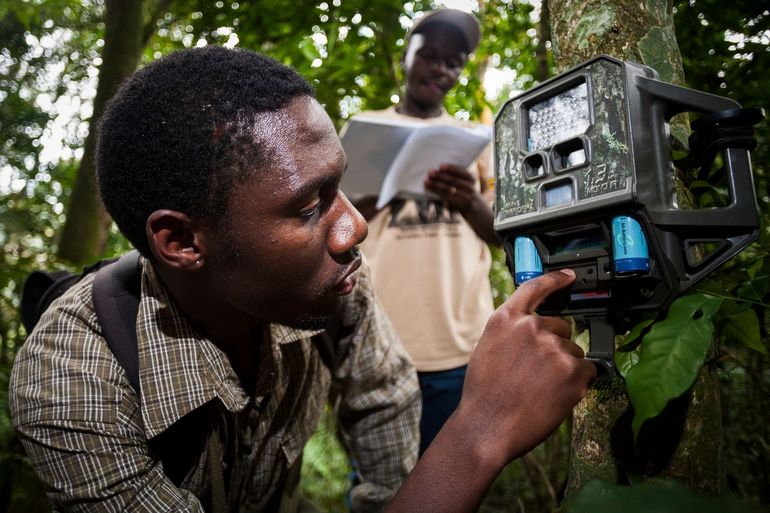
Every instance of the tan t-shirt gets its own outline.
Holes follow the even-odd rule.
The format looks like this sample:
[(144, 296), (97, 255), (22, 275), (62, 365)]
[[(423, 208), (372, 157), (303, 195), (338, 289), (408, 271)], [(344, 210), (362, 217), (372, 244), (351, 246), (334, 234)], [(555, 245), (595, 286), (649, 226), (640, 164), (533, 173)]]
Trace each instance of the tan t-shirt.
[[(371, 267), (375, 292), (419, 371), (448, 370), (468, 363), (472, 346), (477, 342), (494, 308), (488, 276), (491, 260), (489, 249), (458, 212), (453, 212), (438, 202), (425, 199), (395, 199), (369, 222), (369, 235), (360, 248)], [(465, 126), (473, 126), (444, 113), (440, 117), (428, 119), (425, 123)], [(392, 119), (404, 119), (414, 122), (417, 118), (401, 115), (391, 108), (384, 111), (366, 112), (367, 117), (377, 116)], [(478, 171), (475, 165), (469, 170), (476, 175)]]

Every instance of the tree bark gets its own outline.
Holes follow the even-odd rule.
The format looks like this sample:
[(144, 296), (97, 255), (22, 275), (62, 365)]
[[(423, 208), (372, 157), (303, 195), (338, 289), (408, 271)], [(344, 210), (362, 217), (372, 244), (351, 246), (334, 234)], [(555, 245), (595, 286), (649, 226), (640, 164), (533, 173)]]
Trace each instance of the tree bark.
[(550, 21), (550, 7), (549, 0), (542, 0), (541, 4), (540, 19), (538, 25), (539, 34), (538, 35), (538, 43), (536, 48), (537, 64), (538, 62), (536, 79), (541, 82), (549, 78), (550, 74), (550, 70), (548, 58), (548, 51), (546, 43), (552, 40)]
[(605, 54), (624, 60), (642, 63), (655, 69), (660, 75), (662, 81), (678, 84), (683, 83), (684, 79), (681, 56), (675, 34), (670, 2), (663, 0), (650, 0), (643, 2), (628, 0), (615, 0), (610, 2), (599, 0), (549, 0), (553, 50), (559, 72), (600, 54)]
[(85, 264), (97, 259), (103, 252), (111, 221), (98, 196), (95, 177), (94, 156), (98, 125), (105, 105), (122, 81), (136, 69), (141, 55), (143, 33), (142, 0), (106, 0), (104, 48), (92, 116), (89, 123), (89, 132), (85, 142), (84, 151), (69, 201), (65, 224), (59, 238), (58, 256), (75, 264)]
[[(631, 429), (631, 420), (633, 416), (623, 382), (619, 378), (608, 387), (592, 389), (574, 411), (570, 465), (566, 495), (572, 495), (590, 480), (597, 479), (618, 483), (627, 483), (635, 476), (649, 477), (656, 476), (676, 478), (701, 494), (716, 494), (721, 490), (723, 468), (721, 464), (722, 430), (718, 379), (707, 366), (689, 392), (670, 403), (660, 416), (645, 423), (635, 445)], [(553, 50), (558, 70), (562, 71), (600, 54), (605, 54), (627, 61), (642, 63), (656, 70), (663, 81), (682, 85), (684, 78), (681, 56), (675, 34), (670, 2), (663, 0), (634, 1), (628, 0), (549, 0)], [(675, 139), (671, 144), (686, 144), (687, 125), (673, 120), (670, 130)], [(686, 201), (686, 195), (679, 194), (680, 206)]]

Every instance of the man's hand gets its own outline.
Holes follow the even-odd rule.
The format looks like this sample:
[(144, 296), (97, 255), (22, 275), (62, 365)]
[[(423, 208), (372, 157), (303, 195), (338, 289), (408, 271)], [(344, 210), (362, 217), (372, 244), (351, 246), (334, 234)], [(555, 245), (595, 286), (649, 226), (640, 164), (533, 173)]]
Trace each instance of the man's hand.
[(452, 164), (443, 164), (438, 168), (428, 172), (424, 181), (424, 185), (426, 190), (435, 194), (442, 198), (450, 207), (462, 213), (472, 207), (473, 201), (484, 201), (476, 187), (476, 180), (472, 174), (466, 169)]
[(455, 414), (459, 420), (475, 425), (473, 430), (479, 438), (479, 444), (489, 456), (502, 458), (506, 462), (523, 455), (542, 441), (558, 426), (571, 409), (583, 396), (596, 371), (594, 365), (585, 360), (583, 350), (569, 339), (571, 330), (568, 322), (560, 318), (538, 316), (533, 312), (551, 294), (574, 282), (574, 272), (567, 270), (547, 274), (520, 285), (510, 299), (498, 308), (490, 319), (472, 356), (464, 386), (462, 399)]
[(458, 211), (466, 220), (480, 239), (489, 244), (500, 245), (502, 241), (494, 230), (493, 222), (494, 216), (488, 200), (481, 194), (476, 186), (477, 179), (466, 169), (452, 164), (443, 164), (438, 168), (428, 172), (424, 181), (425, 190), (440, 196), (451, 209)]
[(570, 410), (584, 395), (590, 382), (597, 375), (593, 364), (584, 359), (583, 351), (569, 339), (570, 327), (563, 319), (537, 316), (533, 311), (547, 296), (573, 282), (575, 278), (573, 271), (559, 271), (525, 282), (491, 317), (481, 338), (473, 353), (468, 369), (460, 404), (419, 461), (408, 480), (387, 508), (388, 513), (420, 512), (455, 513), (476, 511), (489, 486), (508, 462), (524, 454), (543, 440), (558, 426)]

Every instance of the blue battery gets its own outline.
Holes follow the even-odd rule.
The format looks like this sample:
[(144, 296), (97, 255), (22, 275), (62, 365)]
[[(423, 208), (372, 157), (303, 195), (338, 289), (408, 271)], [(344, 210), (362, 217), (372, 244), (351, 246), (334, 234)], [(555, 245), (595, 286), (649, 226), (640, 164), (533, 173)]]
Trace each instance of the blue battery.
[(515, 238), (514, 247), (514, 269), (515, 267), (514, 280), (517, 285), (543, 274), (542, 262), (535, 246), (534, 242), (531, 238), (519, 236)]
[(650, 268), (648, 245), (640, 224), (633, 218), (629, 216), (616, 216), (611, 222), (613, 257), (615, 272), (621, 274), (648, 273)]

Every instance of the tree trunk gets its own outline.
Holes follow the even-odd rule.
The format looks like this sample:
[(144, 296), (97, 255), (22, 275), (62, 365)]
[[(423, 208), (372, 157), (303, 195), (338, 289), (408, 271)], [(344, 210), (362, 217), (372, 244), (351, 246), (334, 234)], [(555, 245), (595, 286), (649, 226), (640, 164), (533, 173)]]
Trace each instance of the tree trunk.
[(69, 201), (66, 222), (59, 238), (58, 256), (75, 264), (88, 263), (98, 258), (103, 251), (111, 221), (98, 196), (95, 178), (94, 155), (98, 124), (105, 105), (122, 81), (136, 69), (141, 54), (143, 33), (142, 0), (106, 0), (104, 47), (99, 74), (98, 84), (83, 155)]
[[(622, 380), (618, 378), (612, 385), (601, 389), (592, 389), (574, 411), (571, 457), (566, 495), (574, 494), (591, 479), (602, 479), (609, 482), (626, 483), (635, 476), (660, 476), (678, 479), (692, 489), (703, 494), (719, 493), (722, 481), (721, 451), (722, 431), (718, 381), (713, 371), (706, 366), (693, 388), (682, 397), (670, 403), (660, 416), (647, 422), (641, 429), (637, 443), (633, 443), (631, 420), (633, 416)], [(600, 54), (605, 54), (627, 61), (642, 63), (655, 69), (664, 82), (683, 84), (682, 61), (675, 35), (670, 1), (654, 0), (643, 2), (620, 0), (609, 2), (605, 0), (549, 0), (553, 50), (558, 69), (562, 71)], [(674, 121), (670, 131), (680, 143), (686, 144), (687, 127)], [(679, 195), (679, 205), (683, 203), (683, 195)]]
[(650, 0), (646, 2), (638, 2), (630, 0), (614, 0), (610, 2), (603, 0), (550, 0), (551, 27), (553, 50), (557, 66), (560, 71), (580, 63), (599, 54), (605, 54), (624, 60), (642, 63), (655, 69), (659, 74), (662, 81), (678, 84), (683, 83), (684, 79), (681, 56), (675, 35), (670, 3), (663, 0)]
[(538, 41), (536, 49), (537, 63), (537, 73), (535, 78), (540, 82), (544, 81), (550, 77), (550, 68), (548, 58), (548, 53), (547, 42), (552, 40), (550, 22), (550, 9), (549, 0), (542, 0), (541, 5), (540, 18), (538, 24)]

